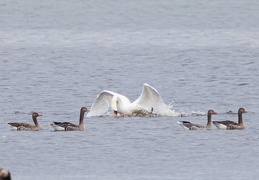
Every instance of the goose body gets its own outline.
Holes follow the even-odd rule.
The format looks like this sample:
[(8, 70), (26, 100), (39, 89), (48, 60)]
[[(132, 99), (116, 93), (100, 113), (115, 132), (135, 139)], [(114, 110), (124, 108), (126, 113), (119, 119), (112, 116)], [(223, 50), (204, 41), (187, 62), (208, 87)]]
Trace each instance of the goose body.
[(238, 111), (238, 123), (231, 121), (228, 120), (224, 121), (213, 121), (213, 123), (218, 129), (229, 130), (240, 130), (245, 129), (243, 121), (242, 114), (247, 112), (244, 108), (240, 108)]
[(90, 109), (90, 111), (87, 115), (87, 117), (96, 116), (101, 116), (108, 112), (110, 108), (114, 112), (114, 116), (122, 115), (126, 116), (137, 115), (143, 116), (148, 115), (155, 113), (161, 115), (173, 116), (174, 115), (180, 115), (175, 113), (166, 105), (164, 103), (157, 90), (151, 86), (145, 83), (144, 83), (142, 92), (138, 99), (137, 98), (134, 102), (130, 102), (130, 100), (125, 96), (111, 91), (105, 90), (100, 93), (94, 101)]
[(34, 122), (35, 125), (30, 124), (26, 123), (8, 123), (13, 130), (22, 131), (37, 131), (42, 130), (42, 128), (38, 122), (37, 119), (38, 116), (43, 116), (42, 114), (35, 112), (32, 113), (32, 118)]
[(11, 180), (11, 174), (9, 170), (8, 171), (4, 170), (1, 166), (0, 168), (0, 180)]
[(202, 125), (200, 124), (194, 123), (187, 121), (178, 121), (177, 123), (181, 125), (185, 130), (210, 130), (211, 128), (211, 116), (212, 114), (216, 114), (218, 113), (213, 110), (209, 110), (207, 114), (207, 125)]
[(85, 112), (89, 112), (89, 111), (86, 107), (82, 107), (80, 111), (79, 124), (75, 124), (68, 122), (54, 122), (51, 124), (50, 125), (57, 131), (83, 131), (84, 129), (84, 116)]

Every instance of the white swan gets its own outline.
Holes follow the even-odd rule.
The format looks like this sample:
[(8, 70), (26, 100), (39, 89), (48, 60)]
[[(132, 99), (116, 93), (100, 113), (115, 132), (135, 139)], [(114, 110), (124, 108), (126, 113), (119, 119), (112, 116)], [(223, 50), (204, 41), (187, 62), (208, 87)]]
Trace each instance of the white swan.
[(179, 114), (180, 113), (176, 113), (170, 109), (170, 107), (165, 104), (156, 89), (145, 83), (144, 83), (142, 92), (138, 99), (131, 103), (129, 99), (125, 96), (114, 92), (105, 90), (100, 93), (94, 101), (90, 109), (90, 111), (87, 115), (87, 117), (95, 116), (99, 116), (103, 115), (108, 112), (110, 108), (114, 111), (114, 114), (116, 117), (118, 112), (121, 116), (122, 115), (144, 114), (142, 115), (154, 114), (168, 116), (178, 116)]

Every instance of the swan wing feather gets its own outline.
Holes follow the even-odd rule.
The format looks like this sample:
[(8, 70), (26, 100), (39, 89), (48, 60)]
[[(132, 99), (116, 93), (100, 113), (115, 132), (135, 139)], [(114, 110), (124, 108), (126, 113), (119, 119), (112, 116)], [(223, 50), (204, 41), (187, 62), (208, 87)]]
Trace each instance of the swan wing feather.
[(90, 111), (87, 115), (86, 117), (96, 116), (100, 116), (107, 112), (111, 106), (111, 102), (112, 98), (114, 95), (121, 96), (123, 95), (121, 95), (111, 91), (103, 90), (97, 97), (94, 101), (90, 109)]
[(149, 112), (153, 111), (152, 110), (153, 108), (157, 114), (168, 115), (172, 113), (171, 109), (164, 103), (160, 95), (156, 89), (149, 85), (145, 83), (144, 83), (142, 92), (138, 99), (133, 102), (133, 104), (137, 105), (137, 106), (146, 110)]

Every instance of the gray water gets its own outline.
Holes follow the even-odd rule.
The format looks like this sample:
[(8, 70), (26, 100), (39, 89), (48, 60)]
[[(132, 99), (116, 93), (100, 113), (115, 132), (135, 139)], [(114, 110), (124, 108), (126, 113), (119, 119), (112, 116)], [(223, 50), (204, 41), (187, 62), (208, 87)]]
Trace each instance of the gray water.
[[(259, 55), (259, 2), (255, 0), (219, 1), (196, 0), (192, 1), (172, 1), (168, 0), (158, 1), (149, 0), (133, 1), (82, 1), (78, 0), (68, 1), (34, 1), (30, 0), (20, 1), (1, 0), (0, 5), (0, 90), (1, 94), (0, 133), (0, 166), (11, 171), (14, 180), (55, 179), (258, 179), (259, 171), (259, 127), (258, 95)], [(217, 130), (215, 126), (211, 131), (185, 131), (175, 122), (185, 120), (205, 124), (207, 116), (171, 117), (152, 117), (148, 118), (134, 117), (126, 118), (98, 117), (85, 118), (85, 132), (54, 132), (49, 124), (53, 121), (63, 121), (78, 122), (80, 107), (85, 106), (90, 107), (93, 101), (100, 92), (105, 89), (126, 95), (133, 102), (141, 93), (143, 83), (147, 83), (156, 88), (166, 104), (172, 103), (174, 111), (205, 114), (210, 109), (216, 110), (219, 114), (212, 117), (213, 120), (237, 120), (236, 115), (228, 115), (223, 113), (230, 110), (237, 111), (240, 106), (245, 108), (250, 112), (244, 115), (245, 131), (229, 131)], [(45, 115), (38, 118), (44, 130), (39, 132), (14, 132), (8, 127), (7, 122), (31, 122), (31, 114), (34, 110)]]

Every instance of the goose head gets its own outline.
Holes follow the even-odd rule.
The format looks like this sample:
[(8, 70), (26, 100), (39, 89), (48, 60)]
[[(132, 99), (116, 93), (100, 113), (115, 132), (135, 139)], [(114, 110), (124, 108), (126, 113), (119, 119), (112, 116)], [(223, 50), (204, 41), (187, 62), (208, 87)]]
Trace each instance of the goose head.
[(239, 108), (238, 113), (238, 114), (247, 113), (248, 111), (243, 108)]
[(32, 115), (33, 118), (35, 118), (39, 116), (43, 116), (43, 114), (35, 112), (33, 112)]
[(217, 114), (217, 112), (213, 110), (209, 110), (208, 113), (208, 115)]
[(90, 110), (88, 108), (84, 107), (82, 107), (81, 110), (81, 112), (90, 112)]

